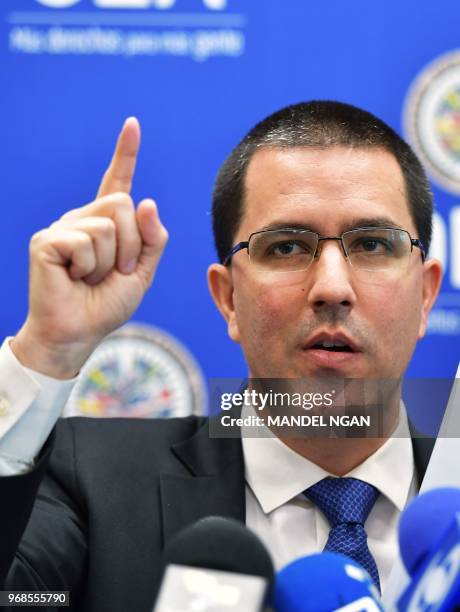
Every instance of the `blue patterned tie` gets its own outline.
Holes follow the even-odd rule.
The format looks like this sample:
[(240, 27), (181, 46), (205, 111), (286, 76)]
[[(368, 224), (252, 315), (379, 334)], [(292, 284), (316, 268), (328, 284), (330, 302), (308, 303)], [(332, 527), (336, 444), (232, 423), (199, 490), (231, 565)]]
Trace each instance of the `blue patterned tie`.
[(320, 481), (308, 489), (304, 493), (325, 515), (331, 526), (328, 540), (324, 550), (344, 554), (361, 564), (368, 572), (380, 591), (379, 575), (375, 561), (370, 552), (367, 543), (367, 535), (364, 528), (364, 524), (380, 492), (373, 486), (356, 478), (335, 478), (329, 477)]

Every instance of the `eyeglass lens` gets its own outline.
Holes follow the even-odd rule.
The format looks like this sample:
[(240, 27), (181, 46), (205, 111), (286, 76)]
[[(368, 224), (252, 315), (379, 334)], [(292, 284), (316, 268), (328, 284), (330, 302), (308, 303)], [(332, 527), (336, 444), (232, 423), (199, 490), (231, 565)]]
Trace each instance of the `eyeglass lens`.
[[(313, 261), (323, 243), (315, 233), (305, 230), (290, 230), (269, 230), (253, 234), (249, 242), (249, 256), (251, 263), (257, 265), (261, 269), (269, 271), (298, 271), (306, 269)], [(407, 264), (411, 253), (411, 242), (409, 234), (403, 230), (379, 228), (349, 230), (342, 235), (343, 246), (352, 266), (358, 269), (372, 271), (398, 269), (404, 268)]]

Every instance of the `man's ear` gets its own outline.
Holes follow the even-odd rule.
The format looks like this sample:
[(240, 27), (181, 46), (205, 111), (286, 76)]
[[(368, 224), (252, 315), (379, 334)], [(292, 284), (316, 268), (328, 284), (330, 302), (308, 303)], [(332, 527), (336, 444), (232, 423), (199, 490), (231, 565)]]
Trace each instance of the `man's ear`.
[(208, 286), (213, 299), (217, 307), (227, 322), (228, 330), (228, 334), (232, 340), (239, 343), (240, 339), (238, 326), (236, 320), (234, 305), (233, 294), (234, 288), (231, 268), (218, 263), (214, 263), (208, 267)]
[(418, 339), (422, 338), (425, 334), (427, 325), (428, 316), (436, 299), (440, 289), (442, 281), (442, 265), (437, 259), (429, 259), (424, 264), (422, 284), (422, 309), (420, 325)]

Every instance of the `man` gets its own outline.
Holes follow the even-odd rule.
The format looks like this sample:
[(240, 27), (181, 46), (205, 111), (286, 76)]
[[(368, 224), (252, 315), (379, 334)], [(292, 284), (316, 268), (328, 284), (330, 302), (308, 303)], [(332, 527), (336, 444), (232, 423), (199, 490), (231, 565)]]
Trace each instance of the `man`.
[[(15, 338), (3, 345), (3, 363), (27, 395), (5, 415), (0, 450), (3, 474), (15, 474), (1, 480), (3, 525), (0, 574), (8, 589), (70, 589), (75, 610), (149, 610), (158, 584), (161, 552), (168, 539), (181, 528), (206, 515), (219, 514), (244, 520), (268, 545), (277, 566), (326, 546), (336, 551), (339, 531), (377, 582), (384, 585), (397, 551), (396, 525), (400, 513), (419, 485), (429, 455), (410, 441), (407, 420), (398, 397), (390, 397), (384, 429), (379, 438), (327, 439), (288, 438), (234, 439), (210, 438), (207, 419), (193, 417), (166, 421), (104, 421), (77, 418), (61, 422), (42, 448), (72, 383), (56, 381), (74, 378), (98, 342), (132, 314), (151, 282), (167, 237), (152, 200), (142, 200), (136, 211), (129, 196), (139, 142), (139, 124), (132, 118), (124, 124), (113, 159), (94, 202), (68, 213), (31, 240), (30, 307), (27, 320)], [(425, 259), (431, 236), (432, 200), (425, 174), (410, 148), (387, 126), (367, 112), (335, 102), (312, 102), (285, 108), (257, 125), (236, 148), (219, 173), (213, 198), (214, 232), (220, 262), (209, 266), (209, 289), (227, 324), (230, 337), (242, 345), (251, 378), (304, 379), (311, 378), (400, 380), (418, 340), (425, 334), (427, 317), (442, 283), (439, 262)], [(350, 519), (332, 520), (323, 502), (333, 498), (352, 506), (360, 516), (351, 532)], [(367, 514), (355, 507), (358, 498), (366, 498)]]

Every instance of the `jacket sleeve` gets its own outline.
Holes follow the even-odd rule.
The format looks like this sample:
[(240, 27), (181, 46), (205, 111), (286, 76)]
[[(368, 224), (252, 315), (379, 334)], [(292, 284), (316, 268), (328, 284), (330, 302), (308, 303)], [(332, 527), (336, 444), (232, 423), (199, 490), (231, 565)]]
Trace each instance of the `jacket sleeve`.
[(87, 551), (87, 526), (85, 506), (79, 493), (75, 463), (75, 446), (73, 430), (67, 420), (61, 420), (47, 442), (33, 470), (21, 475), (0, 478), (0, 583), (4, 590), (69, 590), (71, 594), (72, 609), (82, 591), (86, 573)]

